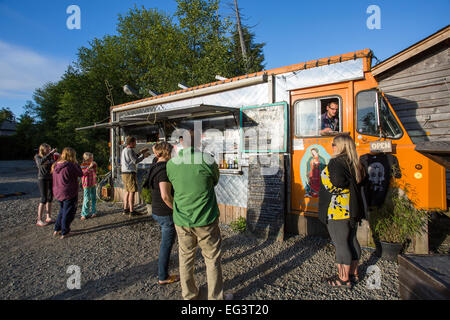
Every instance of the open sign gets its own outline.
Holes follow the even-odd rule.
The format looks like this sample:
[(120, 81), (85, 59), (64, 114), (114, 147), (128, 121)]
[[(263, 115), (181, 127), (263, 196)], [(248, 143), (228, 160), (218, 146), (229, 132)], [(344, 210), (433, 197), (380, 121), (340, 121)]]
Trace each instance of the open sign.
[(370, 142), (370, 152), (378, 152), (391, 153), (392, 151), (392, 142), (389, 140), (385, 140), (387, 141), (376, 141)]

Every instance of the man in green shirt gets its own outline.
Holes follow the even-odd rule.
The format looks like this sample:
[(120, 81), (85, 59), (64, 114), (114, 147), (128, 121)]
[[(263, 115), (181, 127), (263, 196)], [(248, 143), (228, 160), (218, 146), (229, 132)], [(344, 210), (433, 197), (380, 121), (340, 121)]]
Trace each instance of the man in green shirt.
[(214, 158), (194, 147), (194, 136), (199, 137), (201, 133), (189, 130), (190, 137), (183, 140), (183, 148), (176, 157), (171, 159), (166, 165), (167, 175), (174, 189), (173, 218), (178, 236), (179, 248), (179, 257), (180, 279), (183, 299), (188, 300), (198, 299), (199, 291), (194, 280), (194, 260), (198, 244), (205, 260), (208, 286), (208, 300), (224, 300), (221, 260), (221, 236), (218, 224), (219, 212), (214, 188), (219, 179), (219, 170)]

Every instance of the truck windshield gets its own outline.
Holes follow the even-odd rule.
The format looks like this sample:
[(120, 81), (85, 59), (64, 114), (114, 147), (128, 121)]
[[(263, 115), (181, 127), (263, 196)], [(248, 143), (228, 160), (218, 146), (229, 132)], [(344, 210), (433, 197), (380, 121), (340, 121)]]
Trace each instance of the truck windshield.
[(400, 138), (402, 135), (402, 130), (388, 106), (387, 102), (383, 96), (382, 96), (380, 108), (380, 118), (381, 126), (385, 134), (390, 138)]
[[(371, 90), (369, 91), (364, 91), (357, 94), (357, 132), (364, 134), (378, 136), (380, 132), (377, 121), (377, 113), (378, 111), (376, 107), (377, 95), (377, 90)], [(380, 121), (382, 130), (384, 135), (389, 138), (400, 138), (402, 135), (402, 130), (389, 108), (387, 103), (382, 96), (380, 103)]]

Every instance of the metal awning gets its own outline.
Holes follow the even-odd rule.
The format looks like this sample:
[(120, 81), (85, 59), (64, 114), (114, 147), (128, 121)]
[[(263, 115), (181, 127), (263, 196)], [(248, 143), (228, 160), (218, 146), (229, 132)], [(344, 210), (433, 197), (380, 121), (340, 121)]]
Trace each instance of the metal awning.
[(119, 121), (97, 124), (85, 127), (74, 129), (77, 131), (91, 129), (104, 128), (108, 129), (127, 126), (154, 123), (161, 121), (176, 119), (189, 119), (201, 117), (206, 117), (217, 116), (227, 114), (234, 114), (240, 110), (239, 108), (202, 104), (188, 106), (177, 108), (168, 109), (163, 106), (155, 106), (143, 108), (126, 112), (121, 116)]
[(221, 115), (229, 113), (239, 112), (240, 108), (203, 104), (197, 104), (188, 106), (168, 109), (163, 106), (151, 106), (153, 107), (139, 109), (127, 112), (125, 115), (120, 116), (120, 121), (128, 121), (132, 120), (137, 121), (148, 121), (152, 123), (159, 121), (162, 121), (176, 119), (186, 119)]

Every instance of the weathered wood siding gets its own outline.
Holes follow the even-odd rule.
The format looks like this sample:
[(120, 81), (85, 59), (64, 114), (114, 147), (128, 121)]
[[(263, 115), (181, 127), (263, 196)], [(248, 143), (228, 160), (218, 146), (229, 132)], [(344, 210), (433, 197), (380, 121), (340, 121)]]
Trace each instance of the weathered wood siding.
[[(447, 40), (402, 63), (395, 67), (377, 76), (379, 84), (414, 143), (425, 141), (450, 141), (450, 53), (449, 46), (450, 40)], [(450, 199), (450, 171), (447, 169), (447, 198)]]
[(380, 87), (387, 96), (394, 109), (414, 142), (423, 141), (429, 141), (450, 140), (450, 58), (449, 41), (434, 47), (382, 74), (377, 77)]

